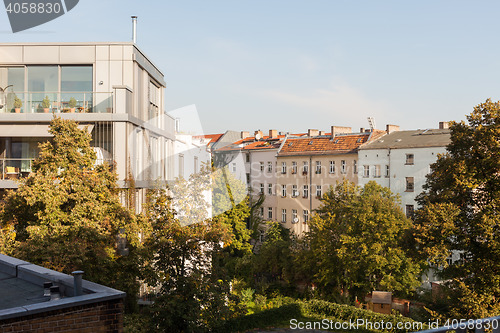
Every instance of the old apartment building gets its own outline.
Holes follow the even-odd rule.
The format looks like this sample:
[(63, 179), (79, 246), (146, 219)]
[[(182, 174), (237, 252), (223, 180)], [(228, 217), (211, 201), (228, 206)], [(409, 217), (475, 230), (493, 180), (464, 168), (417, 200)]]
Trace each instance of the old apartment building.
[(319, 208), (321, 196), (338, 182), (344, 179), (357, 183), (359, 167), (358, 160), (358, 149), (364, 144), (382, 135), (383, 131), (366, 131), (362, 130), (358, 133), (353, 133), (350, 127), (331, 126), (331, 133), (326, 133), (315, 130), (309, 130), (306, 136), (295, 138), (290, 137), (285, 140), (277, 156), (277, 193), (276, 220), (281, 222), (288, 228), (293, 230), (295, 234), (300, 235), (309, 231), (308, 222), (314, 209)]
[(400, 131), (398, 126), (388, 125), (387, 130), (388, 134), (359, 148), (359, 164), (358, 183), (362, 186), (370, 181), (375, 181), (382, 186), (390, 188), (393, 193), (400, 194), (402, 209), (409, 218), (417, 207), (415, 199), (422, 191), (426, 180), (426, 175), (430, 173), (430, 165), (437, 160), (438, 154), (446, 153), (446, 147), (450, 142), (450, 132), (446, 123), (441, 122), (438, 129), (432, 129)]
[(116, 161), (116, 169), (119, 179), (119, 186), (126, 187), (128, 174), (133, 176), (137, 192), (135, 207), (141, 207), (145, 190), (154, 182), (165, 182), (173, 177), (173, 163), (168, 163), (174, 151), (174, 119), (166, 115), (163, 108), (165, 81), (162, 73), (134, 43), (0, 43), (0, 86), (4, 91), (0, 93), (0, 189), (13, 188), (17, 186), (14, 179), (25, 176), (30, 172), (31, 162), (38, 154), (38, 143), (49, 139), (48, 124), (54, 115), (67, 119), (73, 119), (87, 126), (92, 135), (92, 144), (100, 160)]

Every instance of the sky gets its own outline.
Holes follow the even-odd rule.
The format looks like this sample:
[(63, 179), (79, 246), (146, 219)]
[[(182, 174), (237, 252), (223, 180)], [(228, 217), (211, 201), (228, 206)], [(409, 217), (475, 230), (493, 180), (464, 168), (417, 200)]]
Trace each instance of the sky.
[(248, 131), (275, 129), (285, 132), (305, 132), (309, 128), (329, 131), (331, 125), (350, 126), (356, 131), (361, 127), (369, 127), (367, 117), (374, 117), (377, 128), (384, 129), (386, 124), (400, 125), (402, 129), (437, 128), (439, 121), (464, 120), (474, 107), (488, 98), (500, 100), (500, 44), (497, 40), (500, 30), (500, 1), (443, 1), (427, 0), (401, 1), (345, 0), (178, 0), (174, 1), (80, 0), (75, 8), (57, 19), (24, 32), (12, 33), (5, 10), (0, 9), (0, 42), (58, 42), (131, 41), (131, 15), (138, 15), (137, 45), (164, 74), (167, 85), (165, 93), (165, 111), (171, 111), (195, 104), (205, 133), (220, 133), (227, 130)]

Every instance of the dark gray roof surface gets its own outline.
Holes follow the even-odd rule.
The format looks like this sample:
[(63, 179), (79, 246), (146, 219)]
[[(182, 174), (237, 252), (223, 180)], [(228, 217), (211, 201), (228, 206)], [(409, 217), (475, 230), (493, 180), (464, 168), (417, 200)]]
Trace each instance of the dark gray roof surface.
[[(82, 282), (82, 287), (83, 295), (78, 296), (74, 296), (74, 280), (73, 276), (61, 273), (14, 258), (0, 254), (0, 320), (18, 317), (75, 306), (100, 302), (115, 299), (120, 299), (125, 297), (125, 293), (117, 290), (84, 280)], [(52, 282), (54, 285), (59, 286), (62, 298), (58, 300), (50, 300), (50, 297), (44, 297), (43, 282)]]
[(450, 142), (450, 129), (427, 129), (425, 130), (397, 131), (386, 135), (370, 143), (365, 144), (359, 148), (360, 150), (377, 149), (385, 149), (389, 148), (393, 149), (404, 148), (414, 148), (437, 147), (446, 147)]

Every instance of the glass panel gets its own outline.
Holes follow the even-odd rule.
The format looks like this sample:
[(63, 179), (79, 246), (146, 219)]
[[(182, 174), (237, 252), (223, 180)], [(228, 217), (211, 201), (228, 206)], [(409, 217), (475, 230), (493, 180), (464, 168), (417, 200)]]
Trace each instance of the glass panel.
[(29, 107), (29, 112), (51, 112), (53, 108), (58, 108), (58, 66), (28, 66), (28, 89), (27, 104)]
[[(0, 90), (0, 112), (7, 113), (15, 112), (16, 107), (20, 113), (24, 99), (24, 67), (11, 67), (9, 68), (5, 67), (0, 69), (0, 88), (5, 89), (5, 92)], [(6, 89), (4, 88), (9, 87)]]
[(60, 109), (64, 111), (74, 112), (76, 108), (81, 112), (91, 112), (93, 106), (92, 85), (92, 66), (61, 66), (61, 102)]

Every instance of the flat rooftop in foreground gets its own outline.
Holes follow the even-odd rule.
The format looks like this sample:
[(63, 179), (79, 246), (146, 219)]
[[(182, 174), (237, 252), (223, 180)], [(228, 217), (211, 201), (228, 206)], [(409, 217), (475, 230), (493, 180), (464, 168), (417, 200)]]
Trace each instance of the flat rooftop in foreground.
[[(7, 319), (27, 316), (34, 314), (112, 300), (117, 300), (122, 299), (126, 296), (124, 292), (117, 290), (84, 280), (82, 282), (82, 295), (74, 296), (74, 277), (69, 275), (58, 272), (14, 258), (0, 254), (0, 321)], [(51, 282), (55, 286), (59, 286), (61, 298), (57, 300), (50, 300), (50, 297), (44, 296), (44, 290), (43, 286), (44, 282)]]

